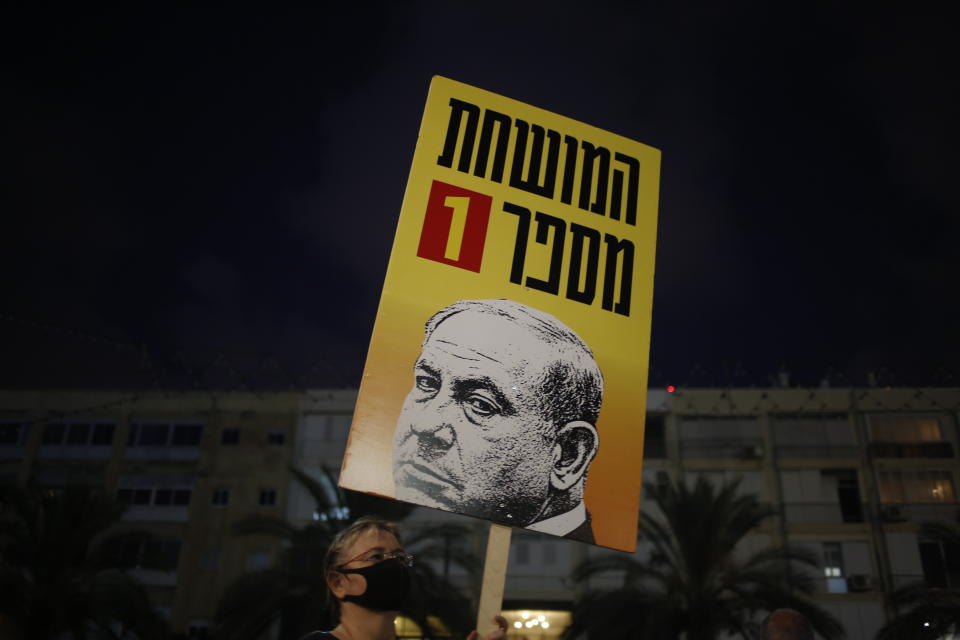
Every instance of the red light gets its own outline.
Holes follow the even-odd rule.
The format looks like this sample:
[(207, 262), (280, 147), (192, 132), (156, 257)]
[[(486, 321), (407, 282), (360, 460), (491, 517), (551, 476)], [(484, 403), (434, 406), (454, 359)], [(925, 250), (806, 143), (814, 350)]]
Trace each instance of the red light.
[(667, 392), (672, 393), (674, 392), (676, 388), (672, 385), (668, 385), (666, 388)]

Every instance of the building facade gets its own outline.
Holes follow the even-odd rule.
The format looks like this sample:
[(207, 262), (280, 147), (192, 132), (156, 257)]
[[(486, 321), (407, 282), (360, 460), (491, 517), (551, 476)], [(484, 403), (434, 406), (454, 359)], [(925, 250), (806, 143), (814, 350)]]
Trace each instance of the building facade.
[(127, 571), (145, 585), (152, 601), (168, 617), (175, 631), (202, 638), (211, 624), (218, 598), (226, 585), (246, 571), (271, 566), (280, 548), (275, 539), (233, 535), (232, 525), (251, 513), (283, 515), (290, 484), (289, 466), (300, 412), (301, 393), (143, 393), (19, 391), (0, 393), (0, 484), (36, 487), (48, 492), (78, 486), (102, 489), (127, 506), (122, 522), (113, 533), (143, 532), (112, 551)]
[[(645, 486), (705, 477), (717, 482), (739, 478), (741, 491), (755, 494), (781, 514), (745, 540), (746, 552), (783, 541), (806, 547), (821, 559), (817, 599), (843, 622), (849, 639), (871, 640), (886, 618), (883, 595), (910, 582), (922, 581), (932, 586), (960, 586), (959, 552), (920, 534), (918, 525), (929, 520), (956, 524), (958, 515), (960, 389), (894, 389), (650, 389), (642, 473)], [(244, 572), (272, 565), (280, 550), (276, 540), (234, 535), (231, 525), (251, 513), (280, 515), (301, 526), (318, 517), (346, 517), (350, 514), (318, 514), (310, 495), (288, 473), (291, 463), (325, 482), (324, 468), (336, 474), (346, 444), (356, 393), (348, 390), (313, 390), (304, 392), (218, 393), (0, 392), (0, 483), (53, 489), (78, 485), (101, 487), (128, 505), (123, 525), (153, 534), (123, 550), (129, 570), (148, 587), (156, 605), (169, 615), (174, 629), (202, 638), (225, 586)], [(569, 575), (579, 562), (615, 552), (522, 530), (513, 531), (504, 606), (515, 638), (553, 638), (569, 623), (569, 610), (578, 593)], [(418, 507), (404, 525), (410, 528), (452, 521), (470, 528), (475, 534), (447, 541), (483, 556), (487, 523)], [(476, 598), (479, 585), (455, 565), (435, 567)], [(616, 579), (596, 580), (585, 588), (616, 586)], [(655, 504), (644, 496), (640, 509), (655, 512)], [(641, 561), (649, 551), (641, 541), (636, 554)]]

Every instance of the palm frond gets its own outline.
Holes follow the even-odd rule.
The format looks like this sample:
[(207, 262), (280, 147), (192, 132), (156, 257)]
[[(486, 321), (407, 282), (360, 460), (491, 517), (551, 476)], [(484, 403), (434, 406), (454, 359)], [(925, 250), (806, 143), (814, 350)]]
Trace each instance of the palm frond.
[[(681, 634), (690, 640), (751, 632), (751, 621), (757, 613), (789, 605), (807, 614), (823, 638), (837, 639), (842, 631), (838, 620), (806, 598), (815, 589), (810, 576), (793, 567), (817, 567), (817, 558), (805, 549), (789, 546), (767, 547), (741, 558), (743, 541), (776, 512), (753, 496), (739, 494), (739, 479), (716, 487), (702, 477), (692, 484), (671, 484), (651, 490), (662, 517), (641, 514), (640, 537), (652, 546), (646, 563), (623, 557), (597, 558), (578, 565), (572, 577), (581, 585), (591, 578), (610, 573), (624, 576), (624, 589), (584, 594), (578, 599), (569, 636), (677, 639)], [(634, 621), (608, 637), (604, 632), (616, 609)]]

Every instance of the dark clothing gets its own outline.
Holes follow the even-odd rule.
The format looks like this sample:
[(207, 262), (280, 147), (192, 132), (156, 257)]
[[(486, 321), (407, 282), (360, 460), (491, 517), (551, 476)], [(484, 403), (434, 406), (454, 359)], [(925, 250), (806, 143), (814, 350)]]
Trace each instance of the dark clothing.
[(338, 640), (336, 636), (328, 632), (320, 631), (314, 631), (300, 638), (300, 640)]
[(586, 518), (578, 527), (562, 537), (575, 540), (587, 543), (595, 544), (595, 540), (592, 525), (592, 519), (588, 510)]

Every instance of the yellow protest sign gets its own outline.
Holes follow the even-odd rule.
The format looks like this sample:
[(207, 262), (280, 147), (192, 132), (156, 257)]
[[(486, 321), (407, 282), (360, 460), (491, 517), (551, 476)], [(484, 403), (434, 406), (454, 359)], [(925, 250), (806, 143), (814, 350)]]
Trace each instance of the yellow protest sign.
[(431, 83), (339, 481), (343, 487), (623, 550), (635, 549), (640, 490), (660, 159), (656, 149), (536, 107), (437, 76)]

